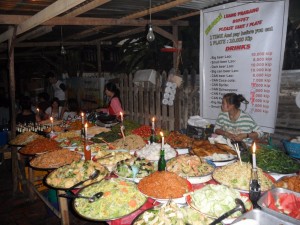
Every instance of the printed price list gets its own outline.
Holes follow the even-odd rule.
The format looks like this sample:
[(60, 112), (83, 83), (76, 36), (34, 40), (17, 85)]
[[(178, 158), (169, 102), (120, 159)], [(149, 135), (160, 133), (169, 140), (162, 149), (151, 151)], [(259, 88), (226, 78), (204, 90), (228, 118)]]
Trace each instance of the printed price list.
[(271, 51), (266, 52), (255, 52), (251, 54), (251, 59), (252, 57), (250, 68), (252, 76), (251, 88), (250, 93), (250, 101), (251, 111), (258, 113), (268, 114), (270, 109), (271, 88), (272, 70), (273, 60)]

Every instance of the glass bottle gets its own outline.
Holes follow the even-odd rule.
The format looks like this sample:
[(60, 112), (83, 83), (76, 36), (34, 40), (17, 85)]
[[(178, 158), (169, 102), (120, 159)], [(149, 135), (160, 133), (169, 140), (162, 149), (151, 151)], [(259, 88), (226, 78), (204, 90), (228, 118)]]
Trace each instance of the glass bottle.
[(160, 152), (160, 157), (158, 163), (158, 171), (165, 171), (166, 169), (166, 165), (165, 154), (165, 150), (161, 149)]
[(151, 130), (151, 134), (150, 139), (149, 138), (150, 144), (151, 144), (155, 142), (155, 132), (152, 128)]
[(84, 143), (84, 151), (85, 161), (91, 160), (91, 146), (89, 145), (88, 140), (85, 140)]
[(258, 173), (256, 168), (253, 168), (251, 174), (250, 186), (249, 195), (249, 199), (250, 199), (252, 203), (254, 208), (259, 208), (257, 202), (259, 199), (261, 195), (261, 190), (258, 178)]

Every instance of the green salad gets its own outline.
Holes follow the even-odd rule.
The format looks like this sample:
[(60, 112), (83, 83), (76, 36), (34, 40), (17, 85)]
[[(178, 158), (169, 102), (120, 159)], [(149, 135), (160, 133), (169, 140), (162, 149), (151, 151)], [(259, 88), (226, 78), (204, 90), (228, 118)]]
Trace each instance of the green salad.
[[(284, 174), (294, 173), (299, 171), (300, 169), (300, 164), (291, 158), (283, 151), (274, 147), (267, 145), (262, 144), (258, 144), (257, 147), (256, 154), (256, 158), (257, 166), (266, 172), (270, 172)], [(251, 152), (247, 152), (243, 154), (242, 160), (246, 162), (252, 161)]]
[(132, 167), (133, 165), (137, 167), (138, 169), (138, 173), (136, 174), (136, 178), (141, 178), (145, 177), (149, 175), (157, 170), (157, 165), (153, 164), (155, 163), (148, 160), (137, 157), (133, 157), (133, 158), (120, 161), (121, 162), (118, 162), (114, 172), (120, 177), (127, 178), (133, 178), (133, 174)]

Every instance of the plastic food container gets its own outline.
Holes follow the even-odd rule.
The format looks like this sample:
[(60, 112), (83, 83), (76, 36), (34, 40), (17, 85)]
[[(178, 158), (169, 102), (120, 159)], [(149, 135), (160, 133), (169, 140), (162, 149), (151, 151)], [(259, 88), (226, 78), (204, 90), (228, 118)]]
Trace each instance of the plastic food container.
[[(288, 193), (295, 195), (296, 197), (300, 197), (300, 193), (292, 191), (287, 189), (281, 188), (274, 188), (274, 189), (267, 191), (262, 195), (258, 202), (258, 204), (262, 209), (264, 211), (268, 213), (277, 217), (282, 220), (290, 223), (291, 224), (300, 224), (300, 220), (297, 220), (297, 219), (280, 212), (270, 209), (267, 206), (266, 208), (266, 203), (268, 199), (268, 196), (269, 192), (271, 193), (275, 200), (276, 202), (277, 198), (278, 200), (279, 194), (285, 193), (290, 194)], [(276, 224), (271, 224), (273, 225), (275, 225)], [(283, 223), (286, 224), (288, 223)], [(270, 224), (272, 223), (268, 223)]]
[(288, 154), (290, 156), (294, 158), (300, 159), (300, 143), (292, 142), (285, 140), (283, 142), (284, 147)]
[(233, 221), (232, 225), (257, 225), (287, 225), (298, 224), (296, 223), (291, 223), (286, 221), (281, 218), (277, 217), (262, 210), (256, 209), (254, 209), (250, 211), (237, 218), (237, 219)]

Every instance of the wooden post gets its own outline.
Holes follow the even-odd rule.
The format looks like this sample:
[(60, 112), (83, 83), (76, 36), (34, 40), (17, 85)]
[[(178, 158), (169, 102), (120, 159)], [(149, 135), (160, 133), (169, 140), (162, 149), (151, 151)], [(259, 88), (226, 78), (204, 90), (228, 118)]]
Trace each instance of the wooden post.
[[(15, 81), (14, 60), (14, 47), (17, 27), (14, 27), (14, 30), (13, 35), (9, 40), (8, 46), (9, 58), (9, 86), (10, 104), (10, 108), (11, 116), (10, 114), (11, 122), (11, 139), (15, 138), (16, 132), (16, 122), (15, 93)], [(18, 189), (18, 169), (19, 171), (18, 164), (17, 150), (14, 146), (14, 148), (12, 148), (12, 170), (13, 190), (13, 194), (17, 194), (16, 193)]]
[[(60, 209), (61, 216), (60, 220), (61, 218), (61, 225), (69, 225), (70, 223), (69, 215), (68, 204), (67, 199), (62, 197), (58, 197), (58, 201)], [(65, 194), (65, 191), (59, 190), (57, 191), (57, 195), (64, 194)]]
[[(177, 41), (178, 39), (178, 27), (177, 25), (175, 26), (176, 25), (172, 26), (172, 31), (173, 35)], [(173, 66), (176, 70), (177, 60), (177, 55), (175, 52), (173, 55)], [(173, 46), (173, 47), (178, 49), (179, 48), (178, 43), (174, 43)]]
[(99, 41), (97, 44), (97, 58), (98, 72), (98, 77), (102, 77), (101, 72), (102, 72), (101, 57), (101, 44)]

